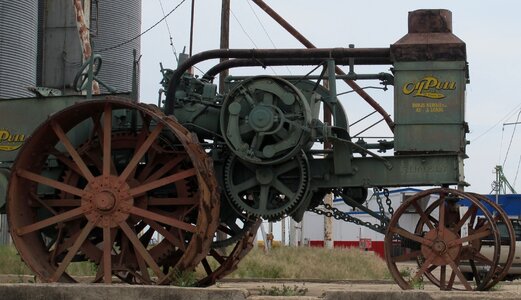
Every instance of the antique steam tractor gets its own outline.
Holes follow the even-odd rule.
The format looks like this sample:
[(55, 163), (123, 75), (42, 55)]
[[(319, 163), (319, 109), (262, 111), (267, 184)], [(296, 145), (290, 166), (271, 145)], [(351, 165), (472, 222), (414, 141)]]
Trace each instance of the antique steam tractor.
[[(129, 283), (167, 284), (171, 273), (192, 270), (200, 264), (207, 275), (197, 283), (201, 286), (210, 285), (233, 270), (250, 249), (261, 218), (277, 221), (287, 215), (299, 221), (308, 210), (367, 226), (385, 235), (386, 259), (393, 278), (404, 290), (423, 275), (442, 289), (487, 290), (504, 277), (512, 261), (515, 236), (510, 225), (506, 237), (500, 235), (496, 222), (509, 223), (503, 210), (483, 196), (448, 187), (464, 186), (463, 165), (468, 128), (464, 118), (465, 88), (468, 78), (465, 43), (452, 34), (451, 13), (445, 10), (419, 10), (409, 14), (409, 33), (389, 48), (367, 48), (215, 50), (200, 53), (186, 59), (173, 71), (165, 72), (163, 83), (168, 92), (163, 107), (138, 103), (122, 96), (62, 97), (27, 100), (24, 105), (42, 106), (42, 113), (50, 116), (30, 134), (30, 138), (8, 141), (12, 147), (23, 143), (13, 164), (8, 163), (12, 157), (2, 159), (10, 175), (7, 196), (7, 211), (12, 238), (23, 260), (45, 282), (70, 282), (76, 280), (67, 271), (73, 261), (90, 261), (98, 267), (94, 282), (112, 282), (114, 277)], [(337, 97), (336, 82), (340, 79), (349, 81), (371, 79), (394, 87), (394, 122), (384, 114), (395, 140), (369, 143), (351, 138), (346, 111)], [(223, 70), (245, 66), (269, 66), (274, 65), (315, 65), (322, 68), (321, 75), (228, 77), (226, 93), (218, 93), (212, 78)], [(379, 210), (373, 211), (364, 206), (369, 188), (383, 189), (401, 186), (435, 186), (412, 197), (395, 210), (388, 201), (378, 200)], [(374, 224), (364, 223), (322, 201), (327, 193), (332, 193), (354, 208), (365, 211), (379, 221)], [(2, 118), (2, 132), (16, 132), (22, 106), (14, 101), (0, 103), (2, 111), (14, 112)], [(199, 62), (217, 58), (229, 59), (216, 65), (201, 78), (193, 77), (188, 70)], [(358, 74), (353, 71), (356, 65), (392, 65), (392, 73)], [(399, 264), (410, 260), (418, 264), (418, 271), (407, 278), (399, 271)], [(337, 76), (336, 65), (349, 65), (352, 72)], [(485, 238), (493, 253), (485, 255), (480, 250)], [(331, 121), (320, 120), (319, 113), (325, 110), (331, 115)], [(460, 269), (465, 263), (472, 269), (472, 279)], [(414, 227), (403, 226), (403, 219), (416, 219)], [(510, 247), (501, 246), (501, 239), (510, 238)], [(394, 155), (383, 156), (378, 153), (393, 149)], [(326, 142), (330, 147), (316, 147)], [(320, 83), (327, 80), (328, 89)]]

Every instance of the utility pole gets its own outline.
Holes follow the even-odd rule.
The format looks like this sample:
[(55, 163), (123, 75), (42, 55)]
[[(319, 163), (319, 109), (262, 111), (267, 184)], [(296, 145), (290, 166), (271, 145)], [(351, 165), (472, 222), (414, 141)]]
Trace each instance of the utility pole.
[(283, 218), (281, 221), (281, 245), (284, 246), (286, 245), (286, 218)]
[(193, 41), (194, 23), (194, 18), (195, 4), (195, 0), (192, 0), (191, 7), (191, 22), (190, 29), (189, 54), (190, 58), (192, 56), (193, 48)]
[[(230, 9), (230, 0), (222, 0), (221, 21), (220, 49), (229, 49), (229, 31)], [(225, 70), (219, 74), (219, 93), (224, 95), (224, 86), (225, 78), (228, 76), (229, 72), (228, 70)], [(223, 58), (219, 60), (222, 62), (228, 60), (228, 59)]]
[[(334, 61), (330, 60), (327, 65), (328, 80), (324, 80), (323, 84), (325, 88), (329, 89), (329, 97), (336, 98), (336, 82), (335, 65)], [(333, 218), (330, 216), (324, 216), (324, 247), (327, 249), (332, 249), (334, 244), (333, 241)], [(333, 125), (332, 122), (332, 112), (328, 106), (324, 105), (323, 118), (325, 124)], [(333, 194), (328, 192), (323, 200), (325, 204), (333, 206)], [(331, 141), (324, 143), (324, 149), (331, 149), (332, 147)], [(334, 102), (332, 98), (330, 102)]]

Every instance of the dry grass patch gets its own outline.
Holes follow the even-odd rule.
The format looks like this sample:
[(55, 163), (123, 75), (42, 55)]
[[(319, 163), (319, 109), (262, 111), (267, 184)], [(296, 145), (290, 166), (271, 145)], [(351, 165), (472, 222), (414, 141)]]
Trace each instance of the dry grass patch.
[(330, 249), (305, 247), (301, 248), (286, 247), (272, 249), (267, 255), (260, 249), (255, 249), (241, 261), (237, 270), (228, 277), (233, 278), (281, 278), (304, 279), (322, 279), (343, 280), (356, 279), (360, 280), (365, 279), (369, 280), (384, 279), (389, 279), (390, 277), (385, 261), (378, 256), (371, 252), (365, 252), (355, 248)]

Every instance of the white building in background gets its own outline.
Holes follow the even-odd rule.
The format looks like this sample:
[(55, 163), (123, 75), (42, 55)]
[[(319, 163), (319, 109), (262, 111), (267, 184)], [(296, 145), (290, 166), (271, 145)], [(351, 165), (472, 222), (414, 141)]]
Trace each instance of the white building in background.
[[(364, 226), (356, 225), (356, 224), (339, 220), (333, 220), (333, 243), (334, 247), (359, 247), (368, 251), (373, 251), (382, 257), (384, 256), (384, 235)], [(303, 245), (308, 246), (323, 247), (324, 243), (324, 221), (325, 216), (316, 214), (312, 212), (306, 212), (303, 219), (302, 226)], [(389, 191), (389, 197), (391, 200), (394, 211), (409, 197), (423, 190), (412, 188), (403, 188)], [(354, 211), (350, 206), (346, 205), (340, 197), (334, 200), (333, 206), (338, 209), (344, 212), (348, 212), (351, 216), (359, 219), (363, 222), (378, 223), (376, 219), (364, 212), (358, 211)], [(410, 217), (406, 217), (400, 221), (402, 227), (415, 226), (418, 220), (418, 214), (411, 212)], [(376, 195), (371, 195), (364, 205), (374, 211), (378, 212), (378, 204), (376, 200)], [(383, 192), (379, 193), (385, 212), (388, 213), (388, 209)]]

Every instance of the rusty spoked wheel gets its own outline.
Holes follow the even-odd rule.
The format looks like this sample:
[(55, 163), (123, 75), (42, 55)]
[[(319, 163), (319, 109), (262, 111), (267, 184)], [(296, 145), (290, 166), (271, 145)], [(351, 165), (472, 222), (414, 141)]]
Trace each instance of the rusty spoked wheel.
[[(437, 188), (418, 193), (400, 206), (391, 219), (384, 242), (386, 259), (391, 274), (400, 287), (404, 289), (410, 289), (423, 283), (423, 275), (443, 290), (459, 289), (468, 290), (484, 290), (495, 274), (499, 259), (500, 249), (500, 241), (497, 227), (488, 209), (477, 199), (468, 194), (445, 188)], [(479, 248), (484, 239), (491, 242), (492, 258), (486, 273), (479, 282), (468, 281), (464, 274), (466, 266), (463, 262), (469, 259), (471, 253), (476, 253), (474, 250)], [(414, 219), (418, 220), (415, 229), (400, 224), (400, 220), (406, 221), (409, 225)], [(464, 216), (460, 218), (460, 210), (466, 210)], [(417, 268), (411, 263), (419, 263)], [(483, 216), (478, 220), (477, 215)], [(428, 205), (433, 200), (434, 204)]]
[[(472, 239), (465, 243), (461, 249), (460, 261), (461, 269), (467, 280), (471, 282), (475, 290), (486, 290), (493, 286), (503, 269), (498, 265), (500, 256), (501, 247), (494, 240), (493, 235), (489, 235), (485, 241), (481, 238)], [(475, 195), (467, 193), (463, 193), (459, 195), (452, 194), (447, 204), (446, 220), (446, 224), (452, 231), (456, 232), (461, 236), (468, 236), (492, 229), (488, 219), (484, 217), (484, 212), (479, 209), (470, 199), (481, 202), (487, 210), (493, 216), (492, 220), (494, 225), (501, 219), (502, 210), (494, 204), (490, 205), (490, 201), (484, 199), (480, 199)], [(437, 269), (433, 267), (427, 270), (425, 274), (428, 279), (434, 284), (441, 288), (447, 289), (441, 285)], [(422, 234), (425, 230), (426, 223), (424, 219), (420, 219), (415, 230), (416, 234)], [(435, 209), (439, 207), (441, 200), (437, 200), (425, 210), (425, 215), (430, 215)], [(421, 265), (423, 259), (418, 259), (418, 265)], [(480, 252), (481, 249), (486, 250), (486, 255)], [(455, 289), (463, 289), (463, 287), (457, 287), (449, 286)], [(503, 219), (509, 217), (502, 213)], [(435, 225), (438, 220), (431, 220)]]
[(211, 161), (194, 137), (173, 119), (165, 116), (157, 108), (111, 97), (103, 101), (82, 102), (55, 114), (39, 127), (27, 141), (14, 164), (8, 191), (8, 218), (13, 240), (22, 258), (41, 280), (47, 282), (73, 282), (77, 280), (69, 271), (76, 261), (91, 261), (97, 268), (96, 281), (111, 282), (117, 277), (127, 282), (145, 284), (168, 283), (168, 276), (159, 266), (159, 257), (167, 251), (176, 251), (175, 267), (181, 270), (193, 268), (202, 260), (210, 247), (219, 219), (219, 195)]

